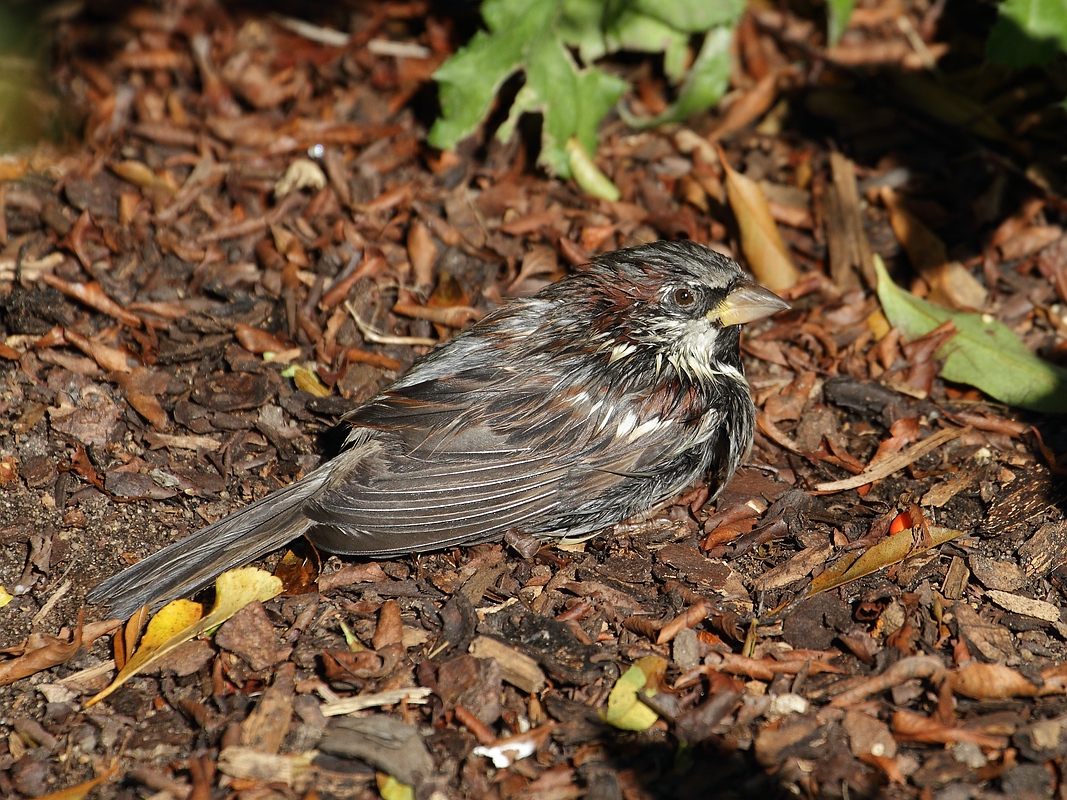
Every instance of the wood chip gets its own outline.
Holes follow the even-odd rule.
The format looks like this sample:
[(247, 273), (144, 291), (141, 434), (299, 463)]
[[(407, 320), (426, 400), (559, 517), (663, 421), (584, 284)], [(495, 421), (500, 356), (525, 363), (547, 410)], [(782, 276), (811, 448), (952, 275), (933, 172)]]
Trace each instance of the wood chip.
[(1042, 577), (1067, 559), (1067, 520), (1044, 524), (1030, 539), (1017, 549), (1021, 564), (1028, 578)]
[(331, 703), (324, 704), (320, 707), (323, 715), (328, 717), (345, 715), (370, 708), (393, 705), (404, 703), (411, 705), (424, 704), (432, 692), (429, 688), (412, 687), (356, 696)]
[(536, 694), (544, 688), (547, 679), (535, 660), (497, 640), (486, 636), (480, 636), (470, 643), (469, 653), (478, 658), (494, 658), (501, 667), (503, 680), (530, 694)]
[(1058, 607), (1050, 603), (994, 589), (990, 589), (985, 593), (994, 603), (1011, 612), (1050, 622), (1059, 622), (1062, 616)]

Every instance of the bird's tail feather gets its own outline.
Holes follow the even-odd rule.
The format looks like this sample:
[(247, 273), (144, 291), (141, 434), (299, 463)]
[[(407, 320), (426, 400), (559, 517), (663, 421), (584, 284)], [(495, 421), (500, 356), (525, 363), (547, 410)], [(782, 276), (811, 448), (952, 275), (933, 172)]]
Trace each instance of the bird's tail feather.
[(222, 572), (247, 563), (301, 536), (311, 524), (302, 511), (305, 501), (317, 492), (329, 478), (331, 464), (325, 464), (290, 486), (283, 488), (171, 545), (113, 576), (92, 589), (87, 598), (90, 603), (107, 603), (114, 615), (125, 618), (145, 604), (153, 605), (191, 593), (207, 585)]

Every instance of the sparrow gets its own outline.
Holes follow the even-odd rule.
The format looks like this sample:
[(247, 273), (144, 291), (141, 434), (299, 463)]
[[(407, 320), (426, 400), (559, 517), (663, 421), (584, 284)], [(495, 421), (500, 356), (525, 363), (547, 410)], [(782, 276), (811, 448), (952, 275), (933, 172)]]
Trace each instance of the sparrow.
[(740, 359), (740, 326), (771, 316), (789, 305), (747, 278), (736, 262), (691, 241), (664, 241), (601, 255), (583, 269), (527, 298), (513, 300), (417, 361), (397, 382), (344, 417), (350, 428), (343, 450), (301, 479), (172, 544), (99, 584), (87, 596), (91, 603), (105, 602), (118, 617), (199, 590), (227, 569), (244, 565), (303, 535), (324, 552), (375, 559), (496, 540), (514, 532), (541, 540), (590, 536), (649, 511), (702, 480), (715, 498), (751, 451), (756, 412)]

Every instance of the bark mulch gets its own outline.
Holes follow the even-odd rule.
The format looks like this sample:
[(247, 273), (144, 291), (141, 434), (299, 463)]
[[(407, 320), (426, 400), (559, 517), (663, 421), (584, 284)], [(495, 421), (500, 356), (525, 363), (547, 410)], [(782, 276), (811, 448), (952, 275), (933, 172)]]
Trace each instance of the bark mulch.
[[(0, 609), (0, 796), (31, 798), (98, 779), (95, 797), (376, 798), (389, 776), (433, 798), (942, 797), (1062, 797), (1067, 766), (1066, 484), (1053, 454), (1067, 449), (1060, 419), (1015, 411), (938, 377), (940, 333), (907, 343), (882, 317), (870, 283), (871, 252), (883, 256), (901, 285), (949, 304), (978, 306), (1010, 325), (1035, 352), (1064, 360), (1067, 249), (1055, 88), (1031, 76), (978, 70), (974, 56), (984, 20), (939, 4), (877, 2), (859, 9), (841, 45), (825, 51), (817, 23), (789, 12), (752, 11), (739, 29), (733, 91), (719, 111), (646, 133), (607, 119), (597, 162), (621, 190), (620, 202), (599, 201), (536, 171), (536, 124), (505, 145), (486, 132), (449, 154), (424, 144), (435, 111), (431, 75), (474, 24), (428, 2), (370, 2), (308, 13), (302, 24), (261, 7), (166, 1), (56, 10), (51, 21), (53, 102), (71, 126), (67, 144), (0, 160), (0, 585), (15, 597)], [(547, 547), (528, 560), (499, 543), (373, 563), (324, 561), (298, 543), (284, 596), (247, 606), (212, 634), (187, 642), (93, 707), (84, 702), (108, 684), (130, 643), (120, 624), (83, 602), (87, 589), (131, 562), (296, 478), (340, 447), (339, 416), (399, 376), (416, 357), (510, 297), (531, 293), (601, 251), (684, 236), (743, 257), (718, 146), (728, 164), (760, 185), (802, 277), (786, 294), (794, 308), (748, 331), (742, 349), (761, 420), (752, 459), (713, 506), (699, 487), (651, 524), (628, 526), (571, 548)], [(648, 729), (628, 732), (604, 721), (609, 694), (636, 663), (648, 678), (637, 711), (654, 710)], [(627, 102), (652, 114), (670, 102), (655, 62), (637, 59), (613, 65), (635, 87)], [(827, 577), (857, 554), (873, 563), (834, 585)], [(922, 68), (944, 56), (940, 85)]]

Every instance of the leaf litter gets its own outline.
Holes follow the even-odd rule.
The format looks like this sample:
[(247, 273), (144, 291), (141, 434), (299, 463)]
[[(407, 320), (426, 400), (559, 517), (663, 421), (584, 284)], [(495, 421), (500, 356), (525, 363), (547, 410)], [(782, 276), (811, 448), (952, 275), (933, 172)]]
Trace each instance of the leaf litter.
[[(747, 796), (764, 793), (920, 797), (961, 789), (973, 796), (1058, 792), (1062, 773), (1064, 528), (1063, 433), (1055, 418), (1003, 407), (987, 384), (952, 376), (948, 353), (964, 339), (978, 340), (978, 370), (1017, 391), (1023, 351), (1062, 364), (1067, 292), (1058, 191), (1028, 177), (1054, 173), (1059, 157), (1034, 135), (1031, 163), (989, 152), (959, 131), (1002, 142), (1005, 125), (970, 116), (985, 103), (1005, 114), (1020, 87), (1008, 76), (978, 87), (917, 80), (879, 80), (881, 65), (921, 67), (906, 32), (931, 30), (921, 9), (861, 8), (825, 62), (810, 59), (820, 35), (810, 21), (787, 12), (753, 9), (738, 28), (731, 88), (747, 100), (666, 129), (633, 130), (609, 118), (592, 163), (619, 191), (618, 201), (589, 199), (576, 184), (539, 175), (529, 139), (496, 140), (486, 128), (452, 153), (427, 148), (423, 87), (460, 42), (454, 19), (414, 2), (370, 4), (348, 16), (324, 9), (310, 29), (228, 8), (133, 6), (106, 22), (76, 13), (58, 18), (55, 82), (85, 119), (77, 145), (17, 159), (0, 194), (0, 279), (4, 488), (0, 496), (0, 582), (12, 598), (1, 610), (4, 635), (0, 785), (13, 798), (93, 785), (99, 795), (373, 796)], [(745, 335), (746, 368), (762, 417), (752, 463), (710, 509), (699, 489), (648, 525), (626, 526), (574, 549), (546, 548), (527, 560), (496, 544), (371, 564), (326, 561), (315, 587), (316, 555), (299, 553), (290, 595), (252, 602), (211, 635), (187, 642), (90, 709), (84, 702), (106, 688), (135, 644), (82, 602), (86, 589), (125, 564), (298, 477), (330, 450), (332, 425), (426, 350), (514, 293), (527, 293), (601, 250), (683, 235), (753, 259), (744, 231), (773, 228), (786, 258), (773, 274), (795, 309)], [(945, 291), (962, 268), (989, 294), (982, 310), (1016, 341), (937, 316), (915, 330), (876, 300), (864, 252), (888, 261), (900, 305)], [(677, 63), (604, 62), (651, 115), (672, 108)], [(927, 229), (915, 250), (886, 186)], [(734, 205), (727, 166), (767, 200)], [(927, 525), (891, 533), (893, 520), (916, 505)], [(606, 724), (613, 697), (643, 722)], [(865, 567), (826, 587), (850, 560)], [(618, 689), (636, 667), (646, 686)], [(95, 48), (105, 23), (114, 54)]]

